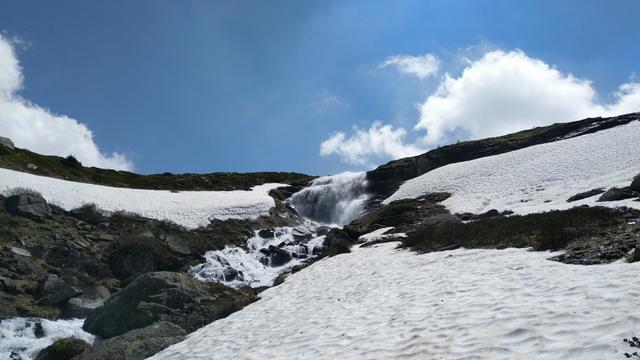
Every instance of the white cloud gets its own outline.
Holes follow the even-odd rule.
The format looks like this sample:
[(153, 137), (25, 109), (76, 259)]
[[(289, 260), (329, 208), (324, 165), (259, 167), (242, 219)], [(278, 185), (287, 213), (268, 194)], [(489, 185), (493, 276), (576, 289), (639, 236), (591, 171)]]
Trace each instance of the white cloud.
[(70, 117), (54, 114), (48, 110), (31, 103), (19, 96), (23, 79), (22, 70), (11, 42), (0, 35), (0, 136), (8, 137), (12, 139), (16, 146), (40, 153), (63, 156), (73, 155), (85, 165), (107, 168), (129, 170), (133, 169), (133, 163), (122, 154), (114, 153), (107, 155), (102, 153), (94, 142), (92, 133), (87, 126)]
[(326, 110), (332, 108), (349, 108), (350, 105), (346, 102), (342, 100), (335, 95), (331, 93), (326, 90), (321, 90), (316, 95), (318, 106), (318, 110), (323, 111), (321, 110)]
[(613, 96), (612, 102), (606, 103), (598, 102), (596, 92), (589, 80), (577, 78), (570, 74), (566, 74), (540, 60), (529, 57), (521, 51), (494, 51), (487, 53), (478, 60), (471, 62), (457, 78), (446, 75), (438, 88), (420, 107), (420, 117), (415, 129), (423, 129), (427, 131), (424, 141), (430, 144), (451, 141), (450, 134), (457, 132), (463, 132), (471, 138), (481, 138), (499, 135), (558, 122), (572, 121), (592, 116), (606, 116), (632, 112), (640, 110), (640, 84), (636, 83), (623, 84)]
[[(640, 83), (633, 78), (629, 83), (623, 84), (604, 101), (598, 99), (598, 94), (588, 79), (577, 78), (569, 73), (564, 73), (542, 61), (528, 56), (520, 50), (508, 51), (489, 51), (477, 60), (467, 59), (467, 66), (457, 78), (446, 73), (437, 89), (419, 107), (419, 117), (415, 130), (426, 130), (426, 134), (414, 144), (403, 143), (406, 132), (403, 128), (397, 128), (377, 122), (367, 131), (358, 129), (349, 137), (343, 133), (335, 133), (321, 144), (321, 155), (325, 156), (333, 154), (339, 155), (343, 162), (351, 164), (366, 164), (372, 156), (385, 156), (395, 159), (419, 153), (424, 148), (432, 148), (436, 145), (450, 143), (459, 139), (476, 139), (506, 134), (534, 127), (598, 116), (611, 116), (640, 111)], [(411, 62), (401, 55), (387, 59), (380, 67), (395, 65), (405, 73), (417, 73)]]
[(381, 64), (377, 68), (382, 69), (391, 66), (395, 67), (401, 74), (415, 76), (422, 80), (437, 74), (440, 66), (440, 62), (438, 58), (431, 54), (426, 54), (417, 56), (403, 55), (395, 55), (388, 58)]
[(402, 127), (394, 129), (392, 125), (384, 125), (377, 120), (368, 130), (354, 128), (354, 134), (348, 138), (344, 132), (337, 132), (321, 143), (320, 152), (321, 156), (337, 155), (341, 157), (344, 162), (355, 165), (369, 165), (370, 158), (375, 156), (380, 157), (387, 157), (398, 158), (416, 155), (425, 150), (417, 146), (403, 143), (407, 132)]

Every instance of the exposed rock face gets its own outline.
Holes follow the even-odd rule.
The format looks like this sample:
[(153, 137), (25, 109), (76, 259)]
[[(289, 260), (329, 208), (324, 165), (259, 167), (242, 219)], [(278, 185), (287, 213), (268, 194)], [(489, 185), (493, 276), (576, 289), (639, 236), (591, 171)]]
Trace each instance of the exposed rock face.
[(49, 346), (41, 351), (36, 358), (36, 360), (69, 360), (89, 349), (91, 346), (84, 341), (76, 338), (69, 337), (57, 340)]
[(367, 173), (367, 179), (369, 183), (368, 192), (374, 194), (379, 201), (391, 195), (405, 181), (445, 165), (508, 152), (539, 144), (551, 142), (563, 138), (569, 138), (595, 132), (631, 122), (638, 119), (638, 113), (608, 118), (594, 118), (568, 123), (550, 125), (499, 137), (458, 143), (441, 147), (417, 156), (392, 161)]
[(23, 193), (8, 197), (5, 201), (5, 205), (8, 212), (14, 215), (22, 216), (34, 219), (40, 219), (46, 217), (51, 217), (52, 214), (51, 209), (44, 198), (40, 194), (34, 193)]
[(96, 225), (102, 222), (106, 221), (106, 217), (99, 211), (95, 205), (87, 205), (79, 208), (74, 209), (70, 212), (71, 216), (72, 216), (80, 220), (92, 225)]
[(4, 148), (5, 151), (10, 151), (15, 149), (14, 143), (8, 138), (4, 137), (0, 137), (0, 148)]
[(631, 189), (640, 192), (640, 174), (635, 177), (630, 186)]
[(604, 193), (605, 191), (601, 189), (595, 189), (579, 193), (570, 197), (567, 201), (568, 202), (572, 202), (588, 198)]
[(141, 360), (151, 356), (170, 346), (183, 340), (186, 334), (185, 330), (174, 324), (164, 321), (160, 321), (143, 328), (130, 331), (122, 335), (111, 338), (103, 341), (94, 347), (85, 351), (73, 360)]
[(171, 322), (190, 332), (220, 318), (224, 317), (256, 299), (256, 293), (251, 289), (233, 289), (218, 283), (203, 283), (183, 273), (161, 272), (156, 272), (143, 275), (115, 294), (101, 307), (92, 312), (85, 321), (83, 328), (87, 331), (108, 339), (123, 334), (130, 330), (145, 327), (161, 320)]
[(634, 191), (629, 188), (612, 188), (604, 193), (597, 201), (602, 202), (614, 201), (618, 201), (636, 197), (638, 197), (638, 192)]

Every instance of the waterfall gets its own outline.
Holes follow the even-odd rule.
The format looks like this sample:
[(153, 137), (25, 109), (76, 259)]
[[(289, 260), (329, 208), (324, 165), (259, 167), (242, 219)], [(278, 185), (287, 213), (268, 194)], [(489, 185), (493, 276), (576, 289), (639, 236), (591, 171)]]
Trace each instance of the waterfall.
[(345, 172), (337, 175), (321, 177), (314, 180), (310, 186), (293, 195), (289, 200), (290, 204), (303, 216), (315, 221), (326, 224), (330, 224), (340, 226), (346, 225), (363, 214), (365, 205), (370, 196), (366, 192), (367, 183), (366, 178), (366, 173)]

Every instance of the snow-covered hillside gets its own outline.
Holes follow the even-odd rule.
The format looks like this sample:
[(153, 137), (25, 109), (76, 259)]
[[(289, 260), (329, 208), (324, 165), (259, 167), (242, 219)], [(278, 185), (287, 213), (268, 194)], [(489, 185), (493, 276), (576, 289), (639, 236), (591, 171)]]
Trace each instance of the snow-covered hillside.
[[(451, 211), (458, 213), (468, 212), (481, 213), (491, 209), (510, 210), (521, 214), (558, 209), (564, 209), (585, 204), (594, 205), (598, 197), (567, 203), (568, 198), (578, 193), (598, 188), (624, 187), (629, 185), (635, 175), (640, 174), (640, 121), (634, 121), (629, 124), (570, 139), (530, 147), (507, 153), (449, 165), (434, 170), (404, 183), (395, 194), (386, 199), (383, 203), (406, 198), (414, 198), (429, 192), (448, 192), (453, 195), (442, 203)], [(596, 203), (605, 206), (624, 206), (640, 208), (640, 202), (628, 200)]]
[(253, 187), (251, 191), (184, 191), (176, 193), (163, 190), (148, 190), (120, 188), (68, 181), (35, 175), (4, 169), (0, 169), (0, 192), (4, 193), (15, 188), (25, 188), (37, 191), (48, 201), (68, 211), (88, 203), (94, 203), (101, 209), (107, 211), (116, 211), (123, 210), (149, 218), (161, 220), (169, 220), (189, 228), (205, 226), (213, 219), (248, 218), (256, 218), (262, 215), (268, 215), (269, 210), (275, 206), (274, 200), (267, 193), (272, 189), (287, 185), (279, 184), (265, 184)]
[(184, 342), (175, 345), (154, 356), (153, 360), (210, 359), (212, 355), (221, 359), (425, 359), (574, 359), (579, 360), (619, 358), (626, 349), (621, 339), (635, 334), (640, 324), (640, 320), (636, 315), (640, 285), (636, 277), (640, 264), (623, 263), (589, 267), (568, 265), (546, 260), (551, 254), (547, 252), (529, 252), (523, 249), (489, 250), (459, 250), (419, 255), (413, 252), (394, 250), (395, 244), (387, 243), (326, 259), (290, 276), (283, 285), (261, 292), (261, 299), (242, 310), (192, 333)]

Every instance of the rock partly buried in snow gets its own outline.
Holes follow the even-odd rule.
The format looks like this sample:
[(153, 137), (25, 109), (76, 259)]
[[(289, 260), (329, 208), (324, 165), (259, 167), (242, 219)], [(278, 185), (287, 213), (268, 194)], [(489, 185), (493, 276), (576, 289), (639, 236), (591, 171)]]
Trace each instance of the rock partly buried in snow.
[(617, 201), (638, 197), (638, 192), (634, 191), (630, 188), (612, 188), (604, 193), (598, 200), (598, 202), (602, 202)]
[(567, 199), (567, 202), (572, 202), (585, 199), (588, 198), (601, 194), (605, 192), (603, 189), (595, 189), (579, 193), (575, 195), (574, 195)]
[(143, 328), (130, 331), (122, 335), (105, 340), (94, 347), (73, 358), (75, 360), (93, 360), (97, 359), (108, 360), (140, 360), (145, 359), (170, 346), (183, 340), (186, 333), (185, 330), (174, 324), (164, 321), (160, 321)]
[(631, 189), (640, 192), (640, 174), (635, 177), (630, 186)]
[(89, 349), (90, 345), (83, 340), (71, 337), (59, 339), (49, 346), (44, 349), (37, 355), (36, 360), (69, 360)]
[(46, 217), (51, 217), (52, 214), (51, 209), (44, 198), (39, 193), (23, 193), (10, 196), (5, 200), (5, 205), (7, 210), (10, 214), (36, 219), (40, 219)]
[(143, 275), (112, 296), (104, 305), (89, 314), (82, 328), (103, 338), (109, 338), (123, 334), (133, 329), (142, 328), (162, 320), (171, 322), (190, 332), (227, 315), (241, 308), (256, 299), (256, 293), (251, 289), (233, 289), (218, 283), (205, 283), (183, 273), (161, 272), (156, 272)]

